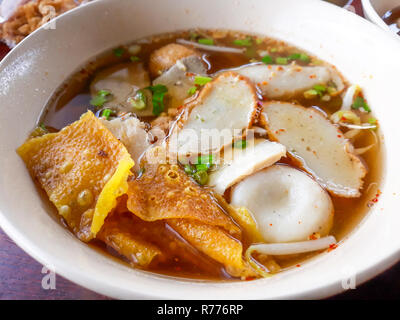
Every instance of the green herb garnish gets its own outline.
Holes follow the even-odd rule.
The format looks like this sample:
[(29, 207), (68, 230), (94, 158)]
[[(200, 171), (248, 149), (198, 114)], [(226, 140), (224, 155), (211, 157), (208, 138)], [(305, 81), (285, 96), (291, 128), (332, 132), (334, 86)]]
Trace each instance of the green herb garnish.
[(208, 155), (203, 155), (198, 157), (197, 160), (197, 164), (205, 164), (209, 166), (210, 168), (214, 163), (214, 155), (210, 154)]
[(351, 105), (352, 110), (353, 109), (359, 109), (361, 108), (367, 112), (371, 112), (371, 110), (370, 108), (363, 97), (359, 96), (354, 100), (352, 107)]
[(110, 92), (106, 90), (101, 90), (97, 92), (97, 95), (90, 100), (90, 104), (97, 107), (102, 107), (107, 100), (107, 96), (111, 95), (111, 92)]
[(289, 54), (288, 59), (292, 60), (296, 60), (300, 59), (301, 55), (300, 53), (294, 53), (290, 55)]
[(276, 60), (275, 60), (277, 64), (282, 65), (287, 65), (289, 61), (288, 62), (288, 58), (282, 57), (277, 57)]
[(377, 123), (377, 119), (373, 118), (369, 118), (368, 121), (369, 124), (376, 125)]
[(256, 40), (256, 44), (259, 45), (263, 42), (263, 39), (261, 38), (257, 38)]
[(276, 48), (271, 48), (269, 51), (272, 53), (274, 53), (278, 51), (278, 49)]
[(122, 57), (123, 53), (124, 55), (125, 50), (122, 48), (117, 48), (113, 50), (114, 55), (117, 57)]
[(214, 41), (213, 39), (205, 38), (200, 38), (202, 39), (198, 39), (198, 43), (200, 44), (209, 45), (214, 45)]
[(132, 106), (134, 108), (138, 110), (142, 110), (146, 108), (146, 97), (143, 91), (144, 90), (138, 90), (135, 96), (128, 99), (128, 101)]
[(239, 149), (245, 149), (247, 145), (247, 144), (246, 140), (238, 140), (233, 143), (233, 147)]
[(104, 109), (101, 113), (101, 117), (103, 117), (107, 120), (109, 120), (110, 117), (112, 113), (112, 110), (110, 109)]
[(207, 164), (197, 164), (196, 167), (196, 171), (207, 171), (209, 168)]
[(321, 84), (317, 85), (316, 85), (312, 88), (316, 91), (317, 91), (318, 94), (321, 98), (323, 95), (327, 90), (326, 86), (325, 86)]
[(163, 85), (159, 84), (155, 86), (150, 86), (145, 89), (147, 89), (151, 90), (153, 94), (152, 98), (153, 108), (153, 114), (156, 116), (160, 115), (164, 110), (165, 109), (164, 100), (165, 95), (168, 91), (167, 87)]
[(201, 76), (195, 76), (194, 83), (196, 85), (201, 85), (201, 86), (206, 84), (211, 81), (212, 81), (212, 78), (211, 77)]
[(300, 53), (300, 57), (299, 60), (304, 61), (302, 62), (309, 63), (311, 61), (310, 57), (306, 54), (302, 53), (301, 55)]
[(201, 185), (206, 185), (208, 183), (209, 177), (207, 171), (197, 171), (197, 172), (193, 174), (193, 179), (194, 177), (195, 181)]
[(308, 55), (304, 53), (294, 53), (288, 56), (289, 61), (290, 60), (298, 60), (302, 61), (306, 63), (309, 63), (310, 61), (310, 59)]
[(191, 175), (195, 173), (196, 171), (196, 170), (191, 164), (187, 164), (184, 166), (184, 170), (186, 174)]
[(44, 124), (45, 123), (41, 123), (39, 126), (39, 128), (40, 128), (47, 133), (48, 131), (48, 130)]
[(214, 160), (214, 156), (211, 154), (209, 155), (203, 155), (198, 157), (197, 159), (197, 163), (193, 165), (192, 164), (188, 164), (184, 165), (184, 169), (185, 173), (192, 177), (195, 181), (201, 185), (204, 185), (208, 183), (209, 177), (208, 172), (213, 165)]
[(306, 99), (313, 99), (319, 95), (318, 91), (313, 89), (311, 89), (306, 91), (305, 90), (304, 94), (303, 94)]
[(191, 87), (188, 91), (189, 92), (187, 92), (189, 96), (191, 96), (196, 93), (197, 89), (197, 87), (193, 86), (195, 87)]
[(249, 37), (245, 39), (237, 39), (233, 41), (234, 44), (238, 46), (241, 46), (250, 47), (252, 44), (253, 43), (251, 38)]
[(131, 56), (130, 59), (133, 63), (134, 62), (140, 61), (140, 58), (137, 56)]
[(271, 64), (273, 64), (273, 58), (271, 56), (267, 55), (262, 58), (262, 62), (268, 65)]

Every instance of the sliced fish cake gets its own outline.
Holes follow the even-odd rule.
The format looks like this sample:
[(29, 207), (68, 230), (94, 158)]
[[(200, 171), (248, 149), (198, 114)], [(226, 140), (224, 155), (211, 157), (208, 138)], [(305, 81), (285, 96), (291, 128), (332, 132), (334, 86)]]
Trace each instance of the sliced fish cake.
[(305, 108), (301, 106), (282, 102), (269, 102), (264, 104), (263, 109), (263, 115), (265, 115), (266, 125), (270, 138), (285, 145), (291, 155), (302, 162), (303, 166), (319, 183), (333, 194), (344, 197), (359, 197), (363, 183), (363, 179), (367, 173), (367, 169), (361, 159), (353, 153), (353, 147), (349, 141), (344, 137), (343, 133), (320, 112), (312, 108)]
[(248, 79), (233, 72), (227, 72), (221, 74), (211, 82), (206, 85), (195, 100), (186, 106), (185, 110), (176, 124), (174, 131), (169, 140), (169, 151), (180, 155), (205, 154), (219, 152), (221, 148), (232, 143), (234, 137), (242, 136), (245, 129), (249, 128), (257, 117), (259, 109), (255, 88)]

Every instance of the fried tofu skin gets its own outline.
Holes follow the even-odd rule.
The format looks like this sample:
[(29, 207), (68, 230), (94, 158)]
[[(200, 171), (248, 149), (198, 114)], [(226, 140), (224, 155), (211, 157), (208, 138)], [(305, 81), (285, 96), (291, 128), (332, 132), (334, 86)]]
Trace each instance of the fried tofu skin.
[(168, 222), (176, 231), (192, 245), (200, 251), (227, 267), (240, 270), (244, 268), (242, 257), (242, 246), (241, 242), (233, 238), (221, 228), (214, 226), (205, 224), (200, 222), (183, 219), (172, 219)]
[(88, 241), (93, 238), (100, 229), (106, 216), (116, 205), (116, 198), (126, 193), (128, 188), (127, 179), (134, 164), (128, 152), (121, 142), (113, 136), (109, 130), (89, 111), (78, 120), (57, 133), (52, 133), (36, 138), (30, 139), (18, 148), (17, 152), (24, 161), (32, 177), (37, 180), (59, 212), (76, 235), (83, 241)]
[(214, 198), (208, 191), (203, 189), (189, 177), (176, 165), (164, 164), (166, 165), (146, 165), (144, 174), (139, 179), (129, 182), (128, 197), (127, 207), (133, 213), (140, 218), (146, 221), (153, 221), (169, 219), (188, 219), (197, 221), (214, 226), (218, 226), (223, 228), (232, 234), (237, 234), (241, 231), (228, 216), (223, 212)]

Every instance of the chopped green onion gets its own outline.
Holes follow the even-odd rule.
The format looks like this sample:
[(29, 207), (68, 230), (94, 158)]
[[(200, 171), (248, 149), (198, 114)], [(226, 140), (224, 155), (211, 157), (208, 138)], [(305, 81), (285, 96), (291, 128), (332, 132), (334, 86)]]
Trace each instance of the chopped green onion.
[(207, 164), (197, 164), (196, 166), (196, 170), (197, 172), (200, 171), (207, 171), (209, 168)]
[(113, 50), (113, 52), (116, 57), (120, 57), (124, 54), (125, 50), (122, 48), (117, 48)]
[(314, 84), (313, 89), (318, 92), (318, 95), (322, 97), (322, 96), (327, 90), (326, 86), (325, 86), (321, 84), (317, 84), (319, 85), (315, 85)]
[(263, 42), (263, 39), (261, 38), (257, 38), (256, 40), (256, 44), (259, 45)]
[(44, 124), (45, 123), (41, 123), (39, 126), (40, 128), (46, 132), (48, 132), (48, 130)]
[(368, 120), (368, 124), (369, 123), (373, 125), (376, 125), (377, 123), (377, 119), (373, 118), (369, 118)]
[(294, 53), (290, 55), (289, 54), (288, 59), (292, 60), (296, 60), (300, 59), (301, 55), (300, 53)]
[(250, 47), (252, 44), (252, 39), (249, 37), (245, 39), (237, 39), (233, 41), (234, 44), (238, 46), (243, 46)]
[(276, 60), (275, 60), (277, 64), (283, 65), (287, 65), (288, 63), (288, 58), (282, 57), (277, 57)]
[(133, 63), (134, 62), (140, 61), (140, 58), (137, 56), (131, 56), (130, 59)]
[(367, 112), (371, 112), (371, 110), (370, 108), (363, 97), (359, 96), (354, 100), (352, 107), (351, 105), (352, 110), (353, 109), (358, 109), (362, 108), (363, 109)]
[(193, 174), (193, 179), (194, 177), (195, 181), (201, 185), (206, 185), (208, 183), (209, 177), (207, 171), (197, 171), (197, 172)]
[(273, 64), (273, 58), (271, 56), (267, 55), (262, 58), (262, 62), (268, 65), (271, 64)]
[(195, 87), (191, 87), (188, 91), (188, 95), (191, 96), (197, 91), (197, 87), (193, 86)]
[(101, 113), (101, 117), (103, 117), (107, 120), (109, 120), (110, 117), (112, 113), (112, 110), (110, 109), (104, 109)]
[(306, 91), (305, 90), (304, 94), (303, 94), (306, 99), (313, 99), (319, 95), (318, 91), (313, 89), (311, 89)]
[(132, 97), (128, 98), (128, 104), (129, 102), (132, 106), (134, 108), (138, 110), (142, 110), (146, 108), (146, 97), (143, 91), (141, 90), (139, 90), (134, 97)]
[(310, 58), (307, 54), (303, 53), (301, 54), (300, 55), (299, 60), (304, 61), (302, 62), (308, 63), (312, 60)]
[(207, 155), (205, 155), (199, 156), (197, 160), (197, 164), (205, 164), (211, 166), (214, 162), (214, 156), (211, 154)]
[(212, 39), (204, 38), (200, 38), (202, 39), (198, 39), (198, 43), (200, 44), (209, 45), (214, 45), (214, 40)]
[(310, 59), (308, 55), (304, 53), (294, 53), (288, 56), (289, 61), (290, 60), (298, 60), (308, 63), (310, 62)]
[(239, 149), (245, 149), (247, 145), (247, 144), (246, 140), (238, 140), (233, 143), (233, 147)]
[(204, 85), (213, 80), (212, 79), (212, 78), (204, 76), (195, 76), (194, 83), (194, 84), (199, 85)]
[(274, 53), (278, 51), (278, 49), (276, 48), (271, 48), (269, 51), (272, 53)]
[(187, 164), (184, 166), (184, 170), (186, 174), (191, 175), (195, 173), (196, 171), (194, 167), (193, 169), (193, 166), (189, 164)]
[(111, 93), (109, 91), (105, 90), (101, 90), (97, 92), (97, 95), (90, 100), (90, 104), (94, 106), (99, 107), (103, 106), (104, 104), (107, 100), (107, 96), (111, 95)]
[(156, 116), (160, 115), (164, 110), (165, 108), (164, 101), (164, 97), (168, 90), (166, 86), (159, 84), (155, 86), (150, 86), (145, 89), (147, 89), (151, 90), (153, 94), (152, 100), (153, 104), (153, 114)]

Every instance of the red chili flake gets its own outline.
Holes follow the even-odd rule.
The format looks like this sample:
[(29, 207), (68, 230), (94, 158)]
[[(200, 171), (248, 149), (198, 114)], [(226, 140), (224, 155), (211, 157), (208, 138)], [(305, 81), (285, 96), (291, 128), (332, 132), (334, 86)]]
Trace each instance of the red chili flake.
[(337, 244), (331, 244), (328, 249), (328, 253), (329, 252), (336, 249), (338, 246)]
[(255, 277), (253, 277), (249, 276), (245, 278), (246, 281), (250, 281), (255, 280)]
[(268, 85), (268, 82), (267, 81), (263, 81), (262, 84), (264, 85)]
[(283, 67), (282, 66), (278, 66), (277, 69), (278, 71), (282, 71), (283, 69)]
[(270, 224), (271, 227), (273, 224)]
[(341, 135), (337, 135), (338, 139), (339, 138), (343, 137)]
[(315, 76), (317, 75), (313, 74), (308, 77), (311, 79), (313, 79), (317, 77)]
[(313, 234), (309, 236), (309, 239), (312, 240), (317, 240), (318, 238), (315, 232)]
[(378, 189), (377, 193), (374, 198), (370, 200), (367, 204), (368, 207), (370, 208), (376, 203), (379, 201), (379, 198), (382, 193), (379, 189)]
[(311, 120), (313, 117), (312, 115), (309, 116)]
[(301, 267), (301, 265), (299, 264), (297, 264), (296, 267)]

